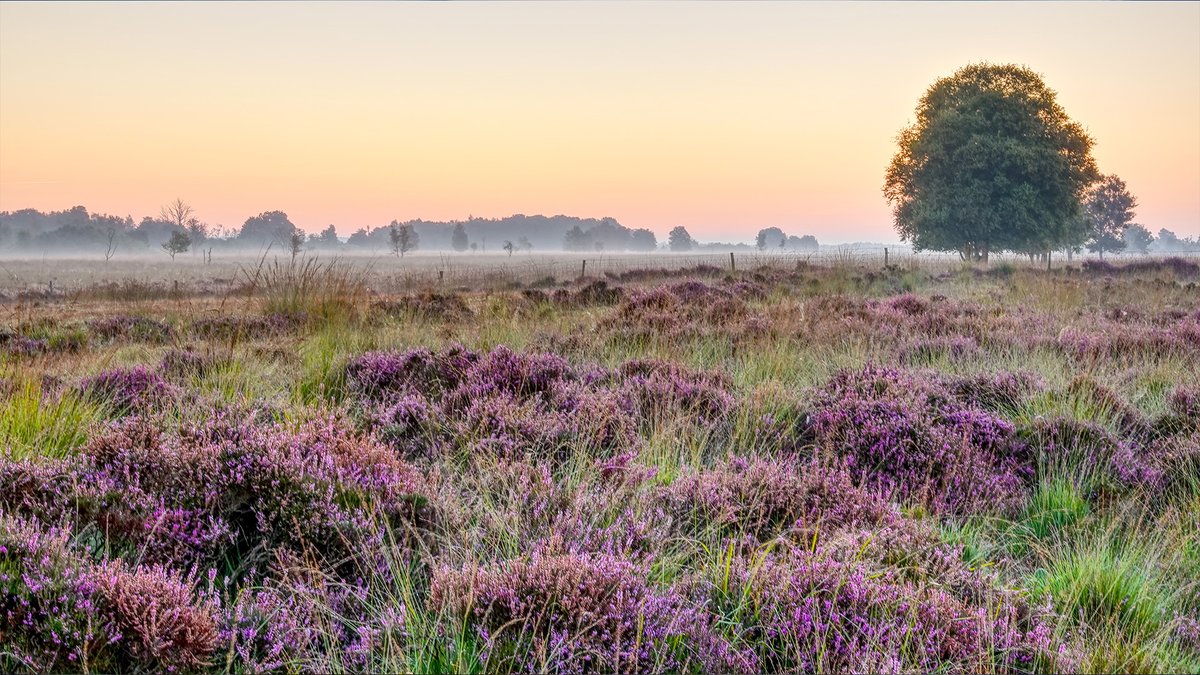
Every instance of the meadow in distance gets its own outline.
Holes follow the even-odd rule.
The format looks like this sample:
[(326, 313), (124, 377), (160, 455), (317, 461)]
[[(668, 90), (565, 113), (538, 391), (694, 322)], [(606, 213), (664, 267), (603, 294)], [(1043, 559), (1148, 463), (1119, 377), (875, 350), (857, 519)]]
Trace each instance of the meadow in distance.
[[(917, 249), (951, 251), (956, 258), (748, 255), (738, 261), (652, 265), (630, 254), (616, 266), (509, 276), (398, 277), (393, 260), (371, 267), (301, 249), (244, 264), (230, 283), (80, 285), (67, 295), (15, 295), (4, 306), (0, 422), (0, 672), (1200, 672), (1200, 262), (1194, 257), (1072, 258), (1084, 245), (1101, 254), (1126, 246), (1134, 206), (1123, 185), (1101, 177), (1069, 120), (1043, 136), (1082, 151), (1021, 153), (1031, 176), (1053, 164), (1062, 183), (1018, 207), (971, 191), (1003, 152), (954, 155), (976, 169), (929, 175), (943, 158), (919, 125), (950, 120), (953, 131), (981, 137), (1028, 122), (1029, 100), (1057, 111), (1024, 69), (971, 67), (955, 75), (991, 115), (938, 117), (938, 84), (922, 99), (929, 117), (904, 135), (887, 180), (899, 230)], [(977, 218), (962, 225), (963, 203)]]

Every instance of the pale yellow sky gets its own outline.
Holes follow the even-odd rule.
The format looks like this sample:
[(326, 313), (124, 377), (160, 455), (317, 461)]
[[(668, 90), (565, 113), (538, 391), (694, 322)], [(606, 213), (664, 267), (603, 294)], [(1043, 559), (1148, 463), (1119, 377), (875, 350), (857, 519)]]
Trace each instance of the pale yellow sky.
[(1138, 220), (1151, 228), (1200, 235), (1200, 3), (760, 3), (622, 2), (586, 3), (18, 3), (0, 2), (0, 210), (75, 206), (140, 218), (178, 195), (195, 206), (205, 222), (235, 226), (259, 211), (281, 209), (309, 232), (334, 223), (342, 234), (395, 219), (440, 219), (532, 213), (609, 217), (662, 234), (680, 223), (701, 239), (749, 240), (761, 226), (814, 234), (823, 241), (896, 240), (880, 188), (897, 132), (912, 119), (917, 99), (935, 79), (973, 61), (1022, 63), (1043, 74), (1069, 115), (1094, 135), (1100, 170), (1122, 176), (1139, 199)]

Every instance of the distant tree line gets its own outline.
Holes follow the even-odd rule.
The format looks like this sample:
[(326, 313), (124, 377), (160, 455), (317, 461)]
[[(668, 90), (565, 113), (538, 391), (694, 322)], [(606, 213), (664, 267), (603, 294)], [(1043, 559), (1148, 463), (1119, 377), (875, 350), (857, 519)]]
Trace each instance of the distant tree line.
[[(489, 252), (514, 251), (653, 251), (658, 247), (654, 232), (647, 229), (632, 229), (624, 226), (612, 218), (592, 219), (561, 215), (551, 216), (517, 214), (509, 217), (491, 219), (470, 217), (466, 220), (445, 222), (420, 220), (394, 221), (387, 226), (376, 228), (361, 228), (351, 234), (347, 246), (372, 249), (389, 249), (392, 229), (409, 231), (422, 249)], [(511, 250), (505, 246), (506, 242), (512, 244)]]
[(611, 218), (589, 219), (566, 216), (517, 215), (496, 219), (472, 218), (462, 221), (441, 222), (420, 220), (398, 221), (377, 228), (360, 227), (343, 243), (332, 224), (318, 233), (304, 235), (283, 211), (267, 211), (247, 219), (240, 228), (228, 230), (207, 225), (196, 217), (194, 209), (179, 198), (154, 215), (140, 220), (90, 212), (81, 205), (62, 211), (43, 212), (31, 209), (0, 213), (0, 251), (99, 253), (107, 259), (120, 252), (164, 251), (171, 256), (220, 248), (262, 248), (273, 246), (296, 255), (302, 250), (359, 249), (393, 253), (399, 257), (416, 250), (436, 250), (513, 252), (546, 251), (654, 251), (659, 243), (649, 229), (629, 229)]

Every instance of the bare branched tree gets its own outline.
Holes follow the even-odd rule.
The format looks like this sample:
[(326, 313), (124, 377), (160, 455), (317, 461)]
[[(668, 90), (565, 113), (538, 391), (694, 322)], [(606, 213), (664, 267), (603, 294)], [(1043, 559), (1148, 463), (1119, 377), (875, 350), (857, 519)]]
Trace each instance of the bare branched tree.
[(117, 249), (116, 238), (118, 233), (116, 229), (110, 229), (107, 234), (107, 242), (106, 250), (104, 254), (104, 259), (106, 263), (114, 256)]
[(190, 226), (195, 226), (198, 222), (194, 216), (195, 210), (181, 199), (177, 197), (174, 201), (161, 208), (160, 212), (160, 216), (163, 221), (171, 223), (181, 229), (189, 229)]

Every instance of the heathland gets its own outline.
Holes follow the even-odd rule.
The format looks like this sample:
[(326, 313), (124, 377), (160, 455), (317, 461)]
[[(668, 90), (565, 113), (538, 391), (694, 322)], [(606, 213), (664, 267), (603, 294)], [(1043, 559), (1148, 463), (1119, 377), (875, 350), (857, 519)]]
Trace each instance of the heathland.
[(59, 288), (10, 288), (3, 305), (0, 488), (0, 671), (709, 672), (713, 671), (1194, 672), (1200, 669), (1200, 264), (1185, 258), (976, 267), (942, 260), (739, 260), (736, 265), (546, 267), (523, 274), (420, 274), (382, 279), (378, 266), (299, 255), (203, 277), (98, 278), (53, 265), (42, 270)]

